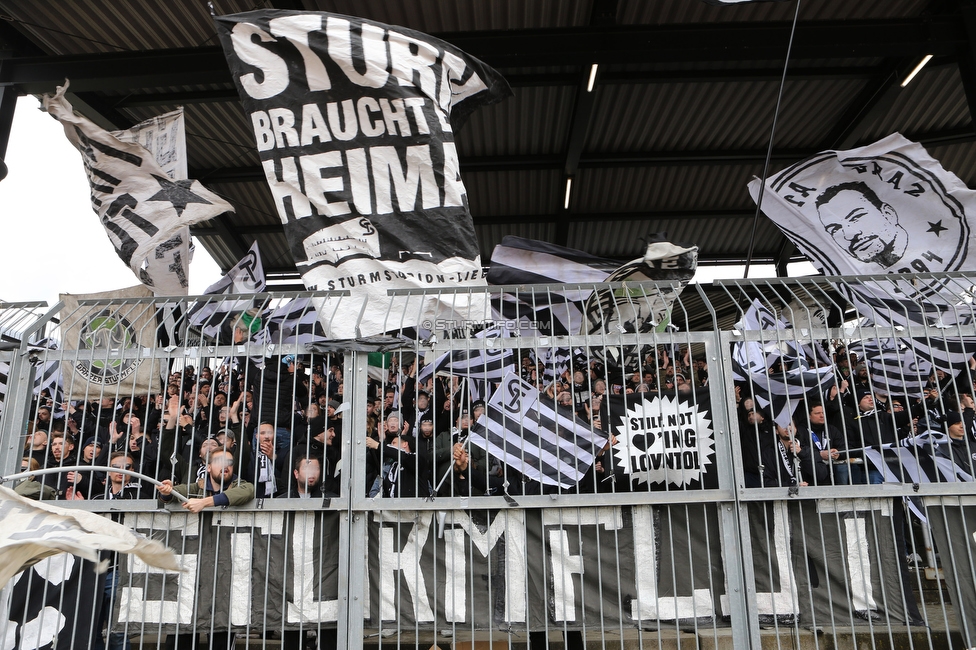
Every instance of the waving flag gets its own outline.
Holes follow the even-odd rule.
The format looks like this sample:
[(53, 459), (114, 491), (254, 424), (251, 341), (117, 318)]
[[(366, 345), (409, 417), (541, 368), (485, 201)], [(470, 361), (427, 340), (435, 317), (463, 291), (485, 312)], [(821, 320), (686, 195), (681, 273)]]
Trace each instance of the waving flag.
[[(340, 310), (330, 308), (336, 299), (325, 299), (319, 314), (335, 314), (321, 323), (332, 338), (352, 338), (420, 325), (427, 318), (485, 319), (487, 307), (484, 293), (452, 293), (440, 301), (436, 295), (390, 298), (389, 289), (432, 288), (476, 288), (484, 285), (477, 242), (460, 173), (453, 131), (473, 109), (508, 97), (512, 90), (496, 71), (447, 43), (412, 30), (337, 14), (272, 10), (261, 10), (214, 19), (236, 87), (255, 134), (257, 147), (293, 257), (308, 289), (324, 291), (351, 290), (352, 298), (344, 298)], [(398, 314), (398, 322), (387, 322), (390, 314)]]
[(508, 373), (487, 403), (485, 412), (470, 430), (469, 441), (528, 478), (544, 484), (571, 488), (579, 482), (609, 439), (609, 435), (574, 416), (571, 409), (562, 412), (552, 403), (540, 397), (539, 391), (513, 373)]
[[(515, 370), (516, 356), (514, 348), (487, 348), (483, 350), (476, 348), (457, 348), (446, 352), (429, 364), (425, 365), (418, 374), (417, 381), (422, 384), (433, 375), (439, 373), (459, 376), (478, 383), (472, 391), (480, 396), (483, 392), (483, 384), (488, 381), (498, 381)], [(511, 334), (509, 330), (495, 327), (475, 334), (478, 339), (489, 339), (507, 337)]]
[[(869, 275), (908, 274), (911, 278), (858, 282), (842, 282), (834, 284), (872, 324), (882, 328), (925, 327), (934, 332), (936, 328), (973, 320), (973, 307), (959, 300), (960, 289), (945, 272), (973, 270), (971, 214), (976, 213), (976, 193), (929, 155), (923, 147), (896, 133), (872, 144), (848, 151), (825, 151), (792, 166), (766, 180), (761, 209), (820, 271), (827, 275)], [(976, 339), (943, 336), (905, 337), (897, 346), (913, 349), (916, 356), (954, 375), (976, 350)], [(759, 201), (760, 180), (748, 184), (753, 199)], [(935, 274), (921, 279), (917, 274), (929, 272)], [(903, 380), (907, 385), (913, 383), (907, 373)], [(914, 390), (921, 388), (916, 379)]]
[[(149, 152), (170, 180), (186, 180), (188, 176), (184, 116), (183, 107), (174, 111), (148, 119), (124, 131), (117, 131), (110, 133), (122, 142), (140, 145)], [(189, 269), (192, 253), (192, 242), (189, 227), (185, 226), (167, 240), (161, 243), (147, 259), (146, 273), (151, 280), (154, 294), (158, 296), (175, 296), (187, 294)]]
[(926, 382), (932, 370), (932, 365), (927, 359), (920, 359), (913, 348), (906, 345), (901, 340), (887, 339), (868, 339), (852, 343), (848, 347), (849, 351), (857, 354), (867, 364), (872, 387), (888, 394), (901, 394), (913, 397), (920, 397), (922, 393), (920, 389), (922, 384)]
[[(769, 406), (777, 424), (784, 427), (788, 425), (797, 406), (809, 396), (819, 396), (835, 382), (832, 367), (811, 368), (802, 350), (800, 342), (794, 339), (794, 332), (786, 321), (777, 317), (759, 301), (755, 300), (736, 325), (736, 329), (744, 332), (757, 330), (763, 332), (761, 341), (747, 340), (733, 343), (732, 368), (734, 380), (748, 381), (751, 392), (762, 408)], [(778, 362), (781, 369), (773, 372), (768, 369)]]
[[(205, 290), (204, 294), (216, 296), (238, 294), (250, 294), (263, 292), (267, 286), (258, 244), (256, 240), (245, 255), (221, 278)], [(212, 300), (210, 301), (198, 301), (188, 314), (190, 324), (201, 328), (206, 336), (215, 337), (219, 331), (222, 323), (232, 312), (243, 311), (252, 307), (251, 300)]]
[(64, 95), (68, 87), (67, 82), (54, 96), (44, 95), (43, 108), (63, 125), (68, 140), (80, 151), (90, 183), (92, 204), (120, 258), (146, 286), (155, 289), (154, 280), (149, 271), (149, 258), (167, 246), (176, 246), (174, 238), (187, 227), (234, 210), (228, 203), (196, 181), (171, 179), (145, 148), (138, 144), (123, 141), (74, 112)]
[(306, 345), (327, 340), (325, 333), (313, 304), (309, 298), (295, 298), (273, 310), (267, 319), (270, 340), (276, 344), (291, 344)]

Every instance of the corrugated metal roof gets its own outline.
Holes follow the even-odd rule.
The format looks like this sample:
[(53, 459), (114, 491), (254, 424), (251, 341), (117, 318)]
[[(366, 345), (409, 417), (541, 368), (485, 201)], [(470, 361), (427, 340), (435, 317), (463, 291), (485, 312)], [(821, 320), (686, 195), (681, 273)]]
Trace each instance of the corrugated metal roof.
[(311, 9), (336, 12), (368, 18), (390, 24), (403, 26), (429, 33), (584, 26), (588, 23), (591, 0), (479, 0), (472, 2), (443, 2), (427, 0), (407, 0), (400, 2), (389, 2), (385, 0), (310, 0), (305, 4)]
[[(516, 88), (514, 97), (501, 103), (486, 107), (472, 114), (467, 122), (456, 134), (459, 154), (472, 156), (523, 155), (558, 153), (565, 150), (567, 128), (571, 118), (575, 95), (575, 88), (562, 86), (550, 87)], [(547, 116), (542, 123), (534, 116)]]
[(891, 107), (884, 116), (865, 126), (862, 142), (868, 142), (879, 139), (897, 131), (907, 134), (913, 134), (925, 131), (942, 131), (970, 125), (972, 118), (957, 65), (943, 65), (923, 68), (907, 87), (900, 89)]
[[(656, 219), (652, 216), (647, 219), (628, 221), (609, 219), (571, 223), (569, 231), (568, 245), (604, 257), (620, 259), (636, 258), (642, 254), (652, 234), (667, 234), (669, 240), (677, 243), (698, 245), (701, 258), (726, 259), (730, 256), (741, 254), (739, 243), (729, 236), (730, 231), (751, 234), (753, 217), (714, 219), (689, 218), (685, 219)], [(765, 217), (761, 215), (757, 229), (756, 256), (768, 258), (777, 254), (783, 241), (781, 232)]]
[[(752, 204), (744, 186), (762, 170), (785, 52), (748, 39), (772, 23), (780, 35), (793, 17), (794, 2), (767, 2), (715, 8), (697, 0), (618, 0), (616, 22), (622, 38), (647, 26), (686, 26), (728, 30), (732, 40), (702, 58), (693, 53), (656, 60), (640, 56), (640, 41), (632, 45), (633, 63), (602, 62), (590, 113), (579, 86), (588, 69), (546, 56), (546, 37), (571, 38), (598, 63), (602, 46), (586, 40), (595, 0), (303, 0), (306, 8), (353, 14), (461, 40), (475, 30), (487, 62), (496, 54), (513, 67), (501, 70), (517, 81), (513, 99), (476, 112), (456, 134), (469, 200), (484, 256), (506, 233), (555, 241), (605, 256), (627, 258), (640, 253), (640, 238), (665, 230), (678, 241), (700, 244), (703, 260), (744, 256), (752, 229)], [(958, 19), (956, 4), (913, 0), (809, 0), (802, 2), (800, 21), (867, 21), (874, 38), (897, 20), (910, 29), (934, 16), (959, 50), (944, 52), (888, 105), (886, 88), (870, 93), (895, 64), (910, 66), (916, 49), (896, 61), (897, 42), (877, 42), (877, 51), (861, 43), (856, 57), (843, 58), (846, 41), (822, 53), (806, 42), (806, 59), (792, 60), (778, 120), (774, 152), (811, 153), (850, 128), (848, 139), (864, 142), (898, 131), (938, 143), (928, 149), (967, 182), (976, 182), (976, 142), (958, 60), (973, 56), (973, 46), (951, 31)], [(237, 208), (227, 230), (202, 230), (201, 241), (225, 269), (255, 237), (272, 266), (287, 266), (290, 256), (271, 195), (262, 178), (249, 121), (219, 74), (204, 85), (149, 83), (130, 88), (122, 83), (85, 93), (92, 107), (135, 122), (173, 107), (186, 97), (189, 165), (216, 191), (228, 197)], [(13, 19), (10, 25), (43, 51), (54, 55), (107, 54), (216, 45), (212, 20), (202, 0), (31, 0), (0, 0), (0, 13)], [(757, 255), (778, 256), (784, 239), (763, 216), (756, 237)], [(273, 4), (248, 0), (215, 0), (217, 12), (232, 13)], [(575, 174), (569, 211), (563, 211), (566, 167)], [(580, 111), (586, 137), (574, 131), (574, 114)], [(771, 173), (795, 161), (777, 156)], [(829, 36), (832, 23), (823, 23), (816, 33)]]
[(930, 147), (926, 148), (931, 156), (940, 162), (945, 169), (954, 173), (970, 188), (976, 186), (976, 148), (968, 144), (955, 144)]
[(554, 221), (541, 223), (533, 222), (499, 225), (476, 225), (475, 229), (477, 234), (482, 258), (482, 264), (487, 264), (496, 245), (500, 244), (505, 235), (511, 235), (550, 242), (554, 236), (556, 227)]
[[(658, 0), (649, 2), (642, 0), (621, 0), (617, 20), (622, 24), (661, 24), (753, 21), (766, 20), (792, 20), (796, 7), (795, 2), (781, 3), (769, 2), (721, 6), (710, 6), (703, 3), (685, 0)], [(836, 20), (860, 18), (885, 18), (915, 15), (929, 4), (926, 0), (820, 0), (813, 2), (801, 2), (800, 20)]]
[(636, 168), (588, 169), (581, 170), (575, 183), (570, 207), (574, 212), (599, 213), (708, 209), (720, 205), (725, 209), (738, 210), (753, 205), (745, 187), (753, 176), (762, 174), (762, 164), (751, 166), (727, 165), (705, 166), (671, 166)]
[(559, 172), (547, 170), (530, 170), (526, 171), (472, 172), (464, 174), (464, 182), (472, 212), (475, 217), (552, 214), (562, 202), (563, 182)]
[[(597, 93), (594, 117), (587, 139), (586, 151), (666, 151), (736, 149), (764, 149), (767, 145), (779, 87), (779, 81), (736, 82), (730, 75), (730, 82), (694, 83), (669, 83), (601, 85)], [(865, 83), (859, 80), (821, 81), (804, 80), (786, 82), (778, 121), (776, 145), (785, 148), (817, 146), (833, 127), (836, 120)]]

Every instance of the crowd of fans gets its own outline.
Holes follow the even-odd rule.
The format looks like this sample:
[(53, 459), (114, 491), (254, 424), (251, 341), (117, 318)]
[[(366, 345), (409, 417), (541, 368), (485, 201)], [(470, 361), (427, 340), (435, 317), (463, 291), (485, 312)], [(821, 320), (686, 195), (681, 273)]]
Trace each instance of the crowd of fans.
[[(43, 394), (30, 425), (23, 456), (40, 468), (81, 465), (103, 466), (118, 459), (133, 471), (162, 483), (157, 495), (168, 501), (172, 490), (191, 497), (189, 508), (245, 502), (253, 498), (328, 498), (340, 495), (340, 443), (345, 435), (364, 441), (366, 450), (365, 493), (370, 497), (429, 497), (437, 495), (536, 494), (567, 489), (541, 485), (468, 443), (468, 431), (485, 411), (485, 400), (476, 398), (490, 391), (490, 384), (470, 376), (424, 373), (416, 353), (395, 353), (383, 374), (369, 379), (364, 431), (353, 431), (352, 414), (343, 407), (344, 373), (341, 354), (271, 357), (259, 368), (252, 359), (228, 360), (214, 369), (188, 366), (171, 375), (165, 394), (107, 397), (63, 403), (63, 413)], [(965, 474), (973, 475), (974, 461), (969, 445), (976, 444), (972, 366), (954, 377), (934, 371), (921, 398), (909, 398), (873, 388), (866, 366), (842, 348), (835, 357), (836, 382), (822, 395), (807, 398), (794, 410), (792, 422), (776, 424), (770, 405), (762, 406), (748, 381), (735, 383), (744, 482), (747, 487), (882, 483), (883, 473), (864, 457), (866, 448), (893, 454), (890, 448), (922, 433), (936, 431), (949, 436), (944, 444), (917, 446), (925, 453), (952, 459)], [(609, 434), (609, 442), (572, 492), (625, 491), (634, 488), (609, 449), (617, 442), (607, 403), (665, 394), (696, 401), (707, 391), (708, 363), (692, 356), (688, 347), (644, 347), (636, 368), (613, 369), (579, 349), (556, 369), (530, 348), (516, 351), (517, 372), (555, 409)], [(113, 481), (101, 471), (69, 471), (37, 478), (41, 487), (23, 486), (43, 498), (74, 499), (109, 498)], [(242, 493), (222, 494), (221, 475), (247, 486)], [(137, 497), (154, 497), (152, 483), (131, 479)], [(222, 463), (234, 462), (219, 470), (213, 467), (218, 450)], [(922, 463), (934, 481), (940, 474)]]
[[(959, 481), (976, 475), (976, 421), (973, 379), (976, 375), (976, 358), (954, 376), (940, 370), (933, 371), (926, 379), (921, 396), (912, 397), (878, 386), (879, 381), (872, 382), (868, 366), (842, 347), (835, 355), (835, 382), (821, 395), (806, 398), (795, 408), (791, 421), (777, 423), (769, 408), (763, 408), (749, 392), (748, 383), (736, 384), (736, 398), (745, 483), (747, 487), (788, 487), (810, 485), (878, 484), (885, 481), (885, 473), (889, 472), (899, 481), (916, 482), (909, 474), (901, 449), (907, 449), (918, 469), (916, 475), (933, 482), (948, 480), (946, 473), (936, 469), (935, 458), (950, 459), (961, 473), (956, 474)], [(869, 458), (875, 450), (874, 459), (881, 459), (881, 466)], [(904, 377), (890, 377), (891, 383)]]
[[(566, 489), (534, 482), (468, 442), (468, 433), (485, 411), (492, 384), (469, 376), (424, 372), (421, 360), (414, 352), (396, 352), (382, 371), (369, 379), (364, 417), (356, 418), (344, 403), (344, 369), (342, 355), (316, 354), (265, 358), (260, 366), (248, 358), (228, 359), (213, 368), (187, 366), (171, 375), (164, 394), (108, 396), (55, 404), (45, 391), (35, 405), (25, 441), (22, 469), (106, 465), (118, 471), (66, 471), (21, 482), (16, 491), (35, 499), (158, 499), (161, 503), (180, 501), (190, 512), (270, 498), (327, 499), (342, 494), (340, 451), (344, 436), (363, 444), (366, 462), (364, 493), (371, 498), (542, 494)], [(954, 377), (937, 370), (928, 379), (922, 398), (891, 394), (872, 385), (867, 367), (843, 347), (834, 355), (835, 383), (822, 395), (806, 396), (788, 423), (776, 424), (771, 404), (763, 408), (749, 381), (734, 382), (744, 484), (748, 487), (771, 487), (881, 483), (885, 476), (865, 455), (872, 448), (887, 460), (906, 439), (919, 441), (912, 448), (916, 458), (946, 458), (971, 477), (976, 469), (976, 415), (972, 377), (976, 374), (976, 359)], [(601, 358), (579, 348), (555, 368), (550, 355), (528, 348), (515, 350), (515, 369), (553, 408), (607, 434), (608, 442), (571, 493), (628, 491), (639, 488), (610, 451), (617, 442), (608, 403), (632, 404), (661, 394), (708, 406), (709, 366), (686, 345), (641, 348), (635, 368), (612, 368)], [(940, 476), (930, 462), (919, 464), (935, 481)], [(116, 586), (113, 570), (105, 595), (107, 604)], [(900, 462), (888, 465), (902, 481)], [(939, 445), (932, 431), (948, 437)], [(783, 372), (773, 364), (768, 373)]]
[[(39, 468), (85, 465), (104, 466), (117, 459), (129, 469), (161, 483), (155, 495), (169, 501), (173, 490), (191, 498), (192, 509), (198, 509), (197, 499), (211, 499), (214, 506), (240, 502), (241, 495), (223, 496), (214, 453), (227, 451), (233, 459), (233, 480), (248, 486), (244, 501), (254, 498), (328, 498), (340, 495), (340, 444), (344, 436), (358, 436), (366, 445), (365, 493), (371, 497), (428, 497), (433, 495), (532, 494), (556, 489), (527, 479), (467, 441), (469, 429), (485, 411), (485, 400), (476, 398), (491, 389), (471, 376), (432, 374), (418, 382), (422, 363), (413, 352), (394, 353), (384, 374), (369, 378), (364, 431), (353, 431), (352, 414), (343, 407), (344, 372), (341, 354), (271, 357), (260, 367), (247, 358), (227, 360), (215, 368), (187, 366), (171, 375), (165, 394), (112, 396), (54, 404), (45, 391), (34, 409), (24, 447), (25, 459), (33, 459)], [(663, 347), (646, 350), (646, 368), (614, 373), (580, 351), (557, 370), (541, 362), (535, 350), (525, 349), (517, 355), (517, 372), (563, 415), (575, 416), (594, 429), (609, 429), (606, 401), (614, 394), (692, 393), (707, 384), (707, 364), (692, 358), (687, 347), (670, 353)], [(101, 471), (67, 471), (36, 477), (45, 498), (70, 499), (105, 498), (111, 490), (112, 478)], [(574, 492), (629, 490), (629, 480), (617, 480), (608, 444)], [(132, 478), (136, 497), (154, 497), (153, 482)], [(35, 491), (41, 489), (26, 485), (19, 489)]]

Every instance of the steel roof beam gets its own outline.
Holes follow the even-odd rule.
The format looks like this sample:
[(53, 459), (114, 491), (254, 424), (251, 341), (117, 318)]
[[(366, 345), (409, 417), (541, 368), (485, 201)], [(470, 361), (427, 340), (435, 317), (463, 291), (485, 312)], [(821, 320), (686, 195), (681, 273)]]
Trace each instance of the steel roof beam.
[[(608, 153), (581, 153), (578, 165), (580, 169), (624, 168), (761, 164), (765, 158), (765, 150), (728, 150), (700, 151), (667, 151)], [(463, 173), (522, 171), (529, 170), (561, 170), (564, 166), (566, 157), (559, 155), (502, 155), (504, 156), (461, 157), (461, 168)], [(207, 183), (265, 182), (265, 177), (262, 167), (255, 166), (214, 169), (204, 168), (190, 169), (190, 178), (205, 179)], [(931, 132), (909, 133), (905, 137), (928, 146), (960, 144), (976, 141), (976, 135), (970, 127)], [(773, 149), (772, 161), (792, 164), (832, 146), (826, 144), (818, 148), (779, 150)]]
[[(617, 71), (609, 70), (601, 74), (601, 84), (690, 83), (772, 81), (779, 81), (782, 70), (757, 68), (739, 69), (720, 68), (707, 70), (667, 71)], [(237, 91), (228, 83), (225, 88), (157, 93), (127, 94), (115, 103), (115, 108), (126, 108), (230, 102), (235, 102), (239, 99)], [(788, 73), (788, 80), (847, 80), (870, 79), (877, 73), (877, 68), (857, 66), (853, 67), (822, 67), (791, 69)], [(575, 86), (579, 79), (578, 73), (554, 73), (522, 74), (518, 72), (504, 75), (511, 87), (532, 87)]]
[[(632, 26), (490, 31), (439, 34), (444, 39), (496, 67), (561, 66), (589, 66), (595, 53), (587, 44), (600, 42), (600, 64), (730, 61), (779, 61), (790, 30), (790, 22), (765, 23), (722, 23), (703, 25)], [(227, 84), (231, 81), (224, 54), (218, 46), (192, 48), (80, 55), (7, 58), (0, 74), (0, 85), (16, 85), (22, 93), (49, 92), (66, 77), (71, 79), (75, 92), (100, 91), (130, 92), (141, 88), (180, 87), (203, 84)], [(874, 57), (953, 56), (969, 44), (965, 27), (956, 16), (941, 16), (924, 19), (829, 21), (808, 21), (798, 24), (793, 49), (793, 60)]]
[[(728, 210), (696, 210), (587, 213), (558, 213), (526, 215), (473, 216), (475, 226), (482, 226), (553, 223), (562, 220), (575, 223), (597, 221), (691, 221), (721, 219), (752, 218), (755, 210), (743, 209), (732, 209)], [(261, 235), (283, 233), (282, 224), (236, 225), (232, 228), (237, 235)], [(196, 236), (217, 236), (224, 237), (225, 233), (211, 225), (207, 226), (191, 226), (191, 233)]]

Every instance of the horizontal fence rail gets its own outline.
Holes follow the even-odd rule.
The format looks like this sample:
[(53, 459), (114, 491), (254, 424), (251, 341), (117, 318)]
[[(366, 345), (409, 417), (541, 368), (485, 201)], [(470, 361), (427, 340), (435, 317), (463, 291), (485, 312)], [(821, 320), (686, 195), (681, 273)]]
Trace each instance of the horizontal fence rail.
[[(565, 648), (966, 647), (976, 645), (976, 489), (974, 279), (962, 274), (725, 281), (685, 288), (667, 282), (493, 287), (484, 291), (392, 292), (383, 334), (339, 341), (326, 338), (324, 323), (362, 319), (365, 305), (348, 291), (90, 300), (0, 306), (5, 395), (0, 424), (0, 477), (37, 471), (26, 480), (2, 482), (28, 501), (2, 494), (4, 513), (37, 499), (70, 510), (94, 511), (171, 548), (183, 572), (155, 568), (135, 556), (102, 551), (102, 566), (62, 552), (23, 570), (1, 592), (0, 636), (6, 647), (317, 647)], [(51, 522), (39, 514), (27, 530), (0, 531), (0, 539), (50, 535)]]

